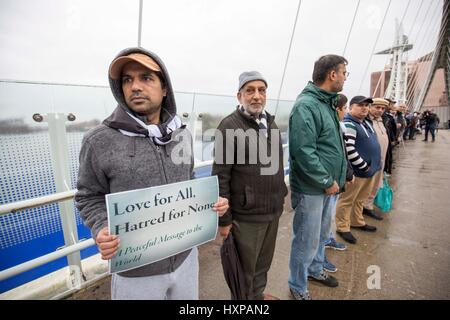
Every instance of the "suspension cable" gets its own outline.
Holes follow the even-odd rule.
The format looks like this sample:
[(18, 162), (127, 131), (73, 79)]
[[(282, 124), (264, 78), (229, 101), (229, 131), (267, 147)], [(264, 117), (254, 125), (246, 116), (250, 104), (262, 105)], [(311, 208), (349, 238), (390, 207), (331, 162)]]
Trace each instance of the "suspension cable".
[[(413, 106), (415, 111), (420, 108), (419, 103), (421, 99), (423, 103), (427, 93), (425, 92), (429, 87), (434, 76), (433, 72), (435, 72), (435, 67), (436, 65), (432, 63), (435, 62), (435, 57), (441, 47), (443, 42), (446, 38), (445, 36), (448, 23), (448, 19), (446, 19), (445, 22), (442, 19), (441, 25), (441, 29), (439, 37), (437, 41), (436, 46), (433, 53), (430, 53), (430, 64), (426, 73), (426, 77), (423, 86), (420, 90), (417, 100)], [(443, 17), (449, 13), (448, 7), (447, 10), (443, 12)], [(417, 89), (418, 83), (416, 80), (416, 87), (414, 91)]]
[[(410, 83), (408, 86), (408, 90), (409, 92), (407, 96), (408, 105), (413, 105), (418, 95), (417, 92), (420, 88), (422, 82), (420, 76), (426, 68), (426, 64), (432, 59), (433, 51), (429, 51), (431, 52), (425, 54), (417, 59), (419, 63), (416, 68), (414, 74), (412, 74)], [(436, 47), (440, 40), (439, 36), (436, 43)], [(430, 41), (429, 39), (426, 43), (427, 48)], [(437, 25), (438, 26), (439, 22)]]
[[(418, 48), (422, 48), (423, 46), (423, 41), (426, 41), (430, 39), (426, 37), (428, 36), (427, 35), (434, 17), (438, 11), (439, 5), (438, 1), (435, 1), (437, 4), (433, 11), (430, 11), (431, 7), (432, 7), (433, 1), (430, 1), (430, 4), (424, 17), (424, 21), (422, 23), (419, 29), (417, 36), (415, 40), (416, 45), (415, 46), (416, 52)], [(432, 12), (434, 13), (430, 16), (430, 20), (428, 20), (429, 23), (427, 28), (427, 32), (424, 32), (421, 42), (418, 42), (420, 34), (420, 33), (424, 27), (427, 21), (428, 13), (430, 13)]]
[(435, 67), (436, 65), (432, 62), (435, 62), (435, 57), (438, 51), (437, 49), (440, 48), (445, 38), (444, 36), (445, 32), (445, 28), (447, 27), (447, 22), (449, 21), (446, 21), (441, 32), (442, 33), (430, 60), (430, 64), (428, 68), (428, 72), (426, 74), (425, 82), (420, 92), (419, 93), (418, 99), (415, 104), (414, 107), (414, 111), (418, 110), (421, 106), (419, 106), (419, 101), (422, 105), (425, 100), (427, 94), (426, 90), (428, 90), (435, 75), (431, 73), (435, 72)]
[[(417, 103), (417, 99), (419, 99), (422, 91), (425, 87), (428, 76), (431, 71), (432, 64), (435, 54), (436, 56), (436, 51), (441, 45), (444, 39), (444, 34), (446, 33), (442, 29), (436, 44), (434, 51), (430, 52), (430, 53), (424, 56), (425, 58), (416, 69), (414, 76), (414, 87), (410, 91), (408, 97), (410, 102), (408, 105), (412, 107)], [(423, 83), (418, 76), (422, 74), (428, 74)], [(428, 69), (429, 71), (423, 72)], [(426, 65), (429, 64), (429, 66)]]
[(283, 86), (287, 68), (288, 63), (291, 50), (294, 36), (297, 23), (301, 5), (302, 1), (303, 0), (299, 0), (296, 14), (294, 24), (292, 29), (290, 42), (286, 58), (283, 72), (279, 90), (277, 98), (277, 101), (274, 115), (276, 115), (278, 110), (279, 102)]
[[(408, 87), (411, 90), (407, 96), (407, 101), (416, 96), (415, 92), (419, 86), (418, 75), (422, 73), (422, 72), (425, 67), (423, 63), (417, 67), (416, 71), (411, 78), (412, 81)], [(419, 47), (416, 47), (418, 53), (423, 47), (427, 47), (432, 39), (431, 37), (426, 37), (431, 33), (429, 32), (435, 28), (432, 28), (433, 24), (433, 21), (435, 21), (435, 16), (440, 12), (437, 10), (439, 7), (439, 3), (435, 9), (434, 13), (431, 17), (427, 30), (424, 34), (423, 41)], [(441, 38), (443, 37), (442, 30), (438, 37), (436, 44), (437, 45), (442, 41)], [(436, 25), (439, 26), (439, 21)], [(424, 59), (428, 61), (428, 58)], [(412, 100), (410, 104), (412, 106)]]
[[(421, 34), (422, 33), (420, 33), (424, 26), (427, 20), (428, 14), (429, 13), (433, 3), (434, 2), (430, 1), (430, 4), (425, 14), (424, 19), (419, 29), (415, 42), (416, 43), (413, 50), (415, 52), (420, 52), (419, 48), (421, 49), (423, 46), (423, 42), (427, 35), (430, 27), (432, 19), (430, 19), (430, 23), (427, 29), (427, 33), (426, 31), (420, 42), (416, 42), (418, 41)], [(415, 87), (417, 86), (416, 79), (417, 81), (417, 74), (418, 70), (421, 65), (420, 64), (417, 68), (415, 73), (413, 74), (407, 87), (407, 91), (410, 91), (409, 95), (408, 92), (407, 95), (407, 101), (409, 101), (412, 95), (411, 92), (415, 92)], [(412, 86), (414, 86), (414, 89), (411, 90)], [(434, 18), (433, 14), (430, 18)], [(435, 9), (434, 13), (436, 13), (436, 9), (438, 6)], [(416, 58), (419, 59), (420, 57)]]
[(346, 56), (345, 55), (347, 48), (348, 44), (353, 28), (356, 18), (357, 14), (360, 4), (360, 0), (358, 0), (358, 2), (354, 13), (352, 22), (350, 28), (349, 32), (348, 33), (345, 45), (342, 55), (342, 56)]
[(384, 15), (380, 29), (377, 36), (368, 62), (362, 79), (358, 90), (358, 94), (359, 94), (361, 90), (365, 79), (371, 62), (375, 51), (375, 49), (382, 31), (387, 15), (388, 12), (392, 2), (392, 0), (389, 0), (389, 2)]

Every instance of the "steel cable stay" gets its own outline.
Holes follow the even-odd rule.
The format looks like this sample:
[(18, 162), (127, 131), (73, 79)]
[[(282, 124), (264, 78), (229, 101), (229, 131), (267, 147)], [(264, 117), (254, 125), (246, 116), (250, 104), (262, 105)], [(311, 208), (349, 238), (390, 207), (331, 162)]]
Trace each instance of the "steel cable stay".
[[(420, 45), (416, 46), (414, 51), (417, 52), (418, 60), (420, 57), (420, 52), (421, 52), (423, 48), (428, 46), (431, 40), (431, 38), (426, 36), (431, 33), (430, 32), (430, 28), (431, 29), (433, 25), (432, 23), (436, 15), (438, 6), (437, 6), (432, 16), (431, 17), (430, 22), (426, 30), (423, 35), (421, 42), (420, 40)], [(408, 84), (408, 88), (410, 92), (407, 96), (407, 101), (410, 101), (411, 96), (412, 98), (411, 92), (415, 91), (418, 85), (417, 77), (419, 68), (421, 72), (423, 68), (423, 64), (421, 64), (413, 75), (412, 75), (410, 83)], [(422, 26), (422, 28), (425, 23), (425, 20)], [(418, 33), (417, 39), (419, 38), (419, 34)], [(439, 22), (437, 22), (437, 27), (439, 24)], [(438, 37), (437, 42), (440, 41)], [(425, 61), (426, 59), (426, 54), (425, 56)]]
[[(418, 86), (418, 74), (421, 73), (421, 72), (423, 68), (423, 64), (420, 64), (412, 75), (410, 80), (411, 80), (408, 86), (409, 93), (407, 95), (407, 99), (408, 105), (410, 105), (412, 100), (411, 100), (415, 95), (416, 90)], [(431, 38), (426, 36), (429, 34), (433, 19), (430, 19), (430, 23), (428, 27), (426, 32), (424, 33), (422, 41), (421, 40), (420, 45), (416, 46), (415, 51), (418, 52), (417, 57), (418, 55), (418, 59), (420, 59), (420, 55), (419, 53), (424, 47), (428, 46), (428, 45), (431, 40)], [(426, 61), (428, 56), (424, 55), (424, 61)], [(438, 44), (439, 39), (439, 37), (436, 41), (437, 41)], [(434, 18), (435, 14), (431, 17)], [(439, 25), (439, 22), (437, 22), (437, 25)], [(436, 9), (435, 12), (436, 14)]]
[[(432, 2), (430, 2), (430, 6), (428, 9), (420, 28), (416, 38), (415, 41), (416, 44), (413, 50), (413, 52), (417, 52), (418, 59), (420, 57), (420, 53), (419, 53), (425, 46), (425, 44), (428, 44), (431, 38), (426, 36), (430, 33), (430, 29), (433, 25), (432, 23), (439, 7), (439, 5), (437, 5), (433, 12), (433, 13), (429, 20), (426, 19), (430, 11)], [(423, 34), (420, 41), (419, 40), (419, 39), (421, 35), (420, 31), (424, 28), (425, 24), (427, 21), (429, 22), (425, 32)]]
[(423, 89), (419, 87), (421, 82), (419, 77), (426, 68), (426, 64), (432, 62), (435, 53), (438, 47), (439, 48), (443, 41), (445, 32), (441, 32), (440, 36), (438, 39), (436, 45), (435, 50), (429, 53), (424, 56), (424, 60), (420, 61), (422, 62), (416, 69), (411, 78), (411, 86), (408, 87), (410, 91), (407, 97), (408, 107), (412, 106), (419, 94), (416, 92), (419, 91), (419, 92)]
[[(420, 98), (423, 93), (423, 90), (426, 90), (427, 84), (426, 80), (434, 70), (433, 61), (434, 61), (437, 50), (442, 44), (444, 37), (442, 37), (437, 44), (435, 49), (433, 53), (428, 54), (427, 58), (421, 64), (415, 72), (415, 80), (414, 87), (411, 91), (409, 97), (410, 99), (408, 104), (408, 108), (416, 110), (420, 108), (417, 105), (418, 101), (420, 101)], [(425, 72), (426, 76), (424, 82), (420, 83), (418, 78), (418, 74), (422, 74), (423, 71), (427, 70), (428, 67), (428, 71)], [(428, 64), (428, 66), (425, 65)]]
[(358, 0), (357, 4), (353, 17), (349, 32), (348, 32), (346, 41), (342, 55), (343, 56), (345, 57), (346, 50), (348, 45), (351, 34), (353, 29), (354, 23), (356, 19), (357, 13), (360, 5), (360, 1), (362, 0)]
[[(436, 54), (439, 52), (444, 40), (446, 40), (445, 34), (448, 27), (448, 20), (447, 18), (442, 26), (439, 38), (437, 44), (433, 53), (430, 60), (431, 61), (426, 74), (427, 75), (425, 79), (424, 85), (421, 90), (417, 101), (414, 106), (414, 111), (417, 111), (421, 106), (425, 98), (426, 92), (431, 84), (431, 80), (434, 78), (434, 74), (436, 63)], [(444, 12), (445, 16), (448, 14), (450, 9), (447, 6), (447, 12)]]
[(281, 93), (283, 86), (287, 68), (288, 63), (292, 46), (297, 23), (300, 10), (302, 2), (302, 0), (299, 0), (298, 3), (297, 10), (293, 27), (292, 29), (290, 42), (284, 66), (284, 68), (281, 81), (279, 90), (278, 92), (277, 101), (274, 114), (275, 116), (277, 113), (280, 99)]
[(388, 6), (387, 7), (378, 33), (371, 53), (364, 73), (361, 81), (360, 86), (357, 92), (361, 92), (362, 87), (372, 60), (375, 50), (377, 44), (383, 28), (388, 12), (392, 2), (392, 0), (389, 0)]
[[(444, 21), (445, 25), (441, 25), (441, 31), (436, 40), (436, 43), (439, 43), (443, 35), (442, 34), (443, 30), (445, 33), (445, 27), (448, 22), (449, 21)], [(431, 40), (431, 38), (426, 38), (430, 31), (429, 30), (426, 34), (425, 32), (424, 38), (427, 42), (426, 41), (427, 45)], [(449, 13), (448, 10), (450, 9), (447, 7), (443, 13), (443, 17)], [(436, 15), (437, 11), (437, 10), (439, 7), (439, 5), (436, 9), (432, 19), (433, 21)], [(439, 22), (436, 18), (437, 22), (436, 25), (438, 29), (439, 24), (443, 22), (442, 19)], [(428, 29), (432, 28), (431, 27), (431, 25), (430, 25)], [(421, 48), (422, 49), (423, 45)]]
[[(419, 87), (419, 80), (418, 76), (421, 74), (425, 67), (425, 63), (421, 63), (417, 68), (411, 77), (411, 81), (408, 85), (409, 94), (407, 94), (407, 104), (409, 109), (412, 105), (413, 101), (417, 95), (416, 91)], [(424, 47), (428, 47), (433, 38), (427, 37), (434, 28), (438, 28), (441, 22), (436, 19), (437, 23), (433, 26), (432, 22), (435, 21), (435, 16), (440, 12), (437, 10), (439, 8), (439, 4), (436, 8), (426, 32), (424, 34), (424, 41), (422, 42), (420, 47), (417, 47), (417, 52), (420, 52)], [(445, 27), (444, 25), (436, 41), (436, 44), (434, 52), (436, 52), (436, 49), (439, 48), (442, 43), (444, 36), (445, 32)], [(425, 55), (425, 61), (428, 61), (430, 58), (430, 56)], [(433, 60), (434, 53), (431, 58)], [(432, 54), (430, 52), (428, 55)]]

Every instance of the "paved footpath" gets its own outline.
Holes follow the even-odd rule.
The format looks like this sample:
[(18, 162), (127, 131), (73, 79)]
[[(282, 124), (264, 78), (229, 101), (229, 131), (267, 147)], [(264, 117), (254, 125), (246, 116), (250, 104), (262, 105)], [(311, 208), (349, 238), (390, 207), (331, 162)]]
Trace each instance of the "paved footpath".
[[(328, 257), (338, 268), (338, 272), (334, 274), (338, 279), (340, 284), (338, 288), (327, 288), (313, 283), (309, 284), (312, 299), (354, 300), (360, 299), (450, 299), (450, 278), (448, 274), (450, 264), (450, 130), (440, 130), (435, 143), (420, 141), (424, 138), (419, 134), (416, 141), (407, 141), (395, 151), (396, 167), (390, 180), (394, 193), (394, 206), (392, 211), (384, 216), (384, 221), (376, 221), (368, 217), (366, 222), (379, 228), (376, 233), (353, 231), (358, 240), (357, 245), (349, 245), (347, 250), (342, 252), (327, 250)], [(269, 275), (267, 292), (283, 299), (291, 299), (287, 283), (293, 211), (289, 208), (283, 214), (280, 221), (275, 255)], [(223, 277), (219, 254), (221, 239), (216, 240), (200, 247), (200, 299), (229, 299), (229, 292)], [(69, 299), (109, 299), (111, 279), (107, 278), (95, 285), (74, 295)], [(375, 287), (379, 284), (379, 288), (368, 288), (368, 283)], [(379, 283), (374, 279), (379, 271)], [(290, 207), (287, 200), (286, 207)]]

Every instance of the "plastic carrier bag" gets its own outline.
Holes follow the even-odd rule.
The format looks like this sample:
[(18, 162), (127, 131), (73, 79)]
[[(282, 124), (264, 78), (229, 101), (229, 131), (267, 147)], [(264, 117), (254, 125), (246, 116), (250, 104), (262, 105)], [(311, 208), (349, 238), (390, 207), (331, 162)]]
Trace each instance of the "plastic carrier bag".
[(386, 213), (390, 211), (392, 207), (393, 196), (393, 192), (387, 180), (387, 178), (385, 174), (383, 180), (383, 185), (378, 191), (376, 196), (374, 200), (374, 204), (384, 213)]

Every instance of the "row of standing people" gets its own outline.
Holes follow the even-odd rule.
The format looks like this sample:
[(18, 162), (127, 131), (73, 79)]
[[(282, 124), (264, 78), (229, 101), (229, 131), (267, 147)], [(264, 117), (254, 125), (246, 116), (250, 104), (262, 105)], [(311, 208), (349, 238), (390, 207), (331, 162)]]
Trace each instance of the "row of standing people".
[(388, 134), (389, 142), (384, 169), (387, 175), (390, 176), (394, 167), (394, 156), (395, 146), (396, 146), (406, 140), (415, 140), (417, 133), (424, 133), (424, 137), (423, 141), (427, 142), (429, 133), (431, 132), (432, 142), (435, 142), (436, 131), (439, 124), (439, 118), (433, 109), (420, 112), (411, 112), (406, 109), (406, 105), (402, 104), (398, 106), (395, 106), (395, 101), (388, 99), (387, 98), (388, 104), (382, 116), (384, 124)]
[[(365, 183), (364, 179), (377, 173), (381, 167), (380, 150), (373, 127), (367, 129), (359, 113), (366, 109), (367, 98), (355, 97), (350, 104), (350, 111), (345, 121), (346, 131), (354, 132), (344, 136), (336, 108), (338, 98), (347, 77), (347, 59), (336, 55), (326, 55), (315, 62), (312, 78), (295, 102), (289, 118), (289, 140), (291, 203), (294, 210), (292, 243), (290, 256), (288, 285), (295, 299), (309, 299), (307, 280), (317, 281), (329, 286), (338, 286), (338, 280), (324, 272), (325, 246), (330, 243), (332, 218), (336, 208), (344, 208), (351, 193), (357, 198), (362, 189), (369, 190), (374, 185)], [(155, 54), (142, 48), (130, 48), (121, 51), (110, 64), (109, 73), (110, 87), (118, 105), (111, 115), (85, 135), (80, 153), (80, 163), (75, 200), (83, 221), (90, 229), (103, 259), (111, 259), (117, 253), (120, 246), (120, 238), (108, 233), (105, 194), (194, 179), (194, 161), (178, 164), (171, 157), (183, 134), (187, 137), (188, 145), (192, 150), (192, 138), (177, 116), (174, 94), (168, 72), (162, 60)], [(244, 272), (246, 299), (278, 299), (265, 292), (267, 277), (274, 254), (279, 219), (283, 211), (284, 199), (288, 192), (284, 182), (283, 151), (280, 133), (273, 116), (265, 110), (268, 82), (259, 72), (251, 71), (240, 74), (237, 96), (239, 103), (235, 110), (220, 122), (215, 141), (215, 157), (212, 174), (218, 176), (220, 196), (215, 206), (219, 219), (219, 232), (225, 238), (232, 234)], [(111, 299), (198, 299), (198, 250), (194, 248), (154, 263), (113, 275), (111, 285)], [(354, 222), (354, 213), (348, 208), (337, 213), (338, 230), (342, 236), (347, 231), (349, 211), (352, 227), (369, 228), (361, 219)], [(240, 133), (256, 132), (256, 145), (245, 139), (244, 156), (238, 161)], [(365, 145), (366, 140), (370, 142), (370, 147), (356, 148), (357, 154), (351, 148)], [(234, 130), (235, 136), (226, 135), (227, 130)], [(227, 162), (217, 160), (218, 153)], [(225, 137), (219, 145), (219, 137)]]
[(332, 222), (335, 214), (336, 224), (336, 232), (342, 239), (351, 244), (355, 244), (357, 240), (351, 231), (355, 229), (367, 232), (375, 232), (377, 228), (366, 223), (364, 215), (382, 219), (374, 213), (373, 202), (378, 191), (382, 184), (384, 162), (388, 151), (389, 141), (388, 134), (382, 116), (389, 102), (383, 99), (375, 99), (357, 95), (350, 100), (348, 113), (346, 110), (347, 97), (337, 92), (342, 91), (347, 72), (346, 68), (347, 62), (343, 57), (330, 55), (320, 58), (316, 63), (314, 70), (326, 69), (322, 78), (313, 76), (313, 80), (298, 97), (291, 113), (289, 125), (289, 142), (291, 166), (291, 178), (292, 206), (295, 211), (293, 223), (293, 237), (291, 249), (289, 285), (293, 298), (300, 300), (311, 299), (308, 288), (308, 281), (315, 281), (332, 288), (339, 285), (338, 279), (328, 273), (338, 270), (326, 257), (325, 248), (345, 250), (347, 245), (337, 242), (332, 233)]
[(420, 115), (419, 120), (419, 125), (421, 129), (425, 131), (424, 137), (423, 141), (427, 142), (428, 140), (428, 135), (430, 132), (432, 138), (431, 142), (435, 142), (436, 134), (440, 121), (439, 117), (437, 115), (434, 111), (434, 109), (430, 109), (430, 110), (427, 109)]
[[(430, 131), (433, 143), (435, 140), (435, 129), (440, 120), (432, 110), (427, 110), (419, 117), (419, 113), (410, 115), (406, 110), (406, 105), (395, 106), (395, 100), (357, 96), (351, 99), (347, 112), (347, 97), (338, 93), (335, 108), (340, 121), (347, 164), (346, 183), (342, 183), (343, 171), (342, 156), (337, 152), (341, 145), (336, 140), (336, 133), (329, 130), (325, 135), (323, 128), (332, 128), (332, 123), (328, 116), (333, 107), (326, 108), (323, 104), (327, 93), (342, 91), (342, 81), (346, 74), (346, 61), (336, 57), (332, 57), (337, 64), (331, 64), (330, 69), (335, 71), (335, 81), (331, 72), (327, 80), (315, 79), (298, 97), (290, 118), (290, 139), (292, 205), (295, 211), (293, 226), (294, 230), (291, 251), (289, 285), (293, 296), (298, 300), (310, 299), (308, 288), (308, 280), (318, 281), (329, 287), (338, 287), (338, 280), (326, 272), (337, 272), (337, 267), (326, 257), (325, 248), (330, 248), (341, 251), (346, 250), (346, 245), (337, 241), (333, 236), (331, 224), (335, 212), (336, 233), (349, 244), (356, 244), (358, 239), (353, 235), (352, 229), (368, 232), (376, 232), (377, 228), (366, 223), (364, 215), (380, 221), (384, 218), (375, 213), (374, 201), (379, 189), (383, 186), (383, 176), (392, 174), (393, 167), (393, 153), (399, 141), (406, 133), (408, 137), (415, 136), (407, 128), (414, 128), (417, 119), (423, 119), (425, 130), (425, 142)], [(335, 176), (334, 184), (338, 184), (340, 191), (333, 193), (330, 189), (333, 185), (326, 173), (334, 171), (342, 174)], [(318, 97), (311, 88), (321, 92)], [(330, 141), (335, 149), (330, 151)], [(332, 106), (333, 102), (329, 100), (327, 105)], [(323, 56), (316, 64), (322, 59), (332, 59)]]
[(424, 137), (423, 141), (428, 141), (428, 136), (430, 132), (431, 134), (432, 140), (430, 141), (435, 142), (436, 133), (440, 120), (436, 113), (435, 114), (434, 109), (426, 110), (422, 112), (411, 112), (407, 111), (403, 119), (403, 117), (397, 121), (400, 128), (404, 127), (403, 134), (403, 140), (415, 140), (415, 137), (418, 132), (422, 133), (424, 130)]

